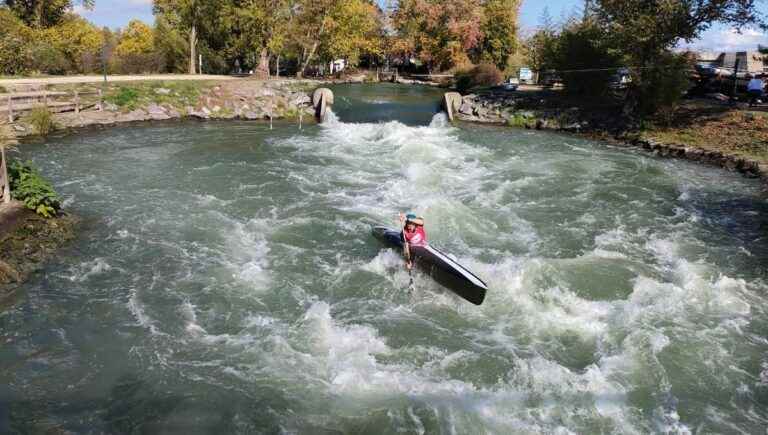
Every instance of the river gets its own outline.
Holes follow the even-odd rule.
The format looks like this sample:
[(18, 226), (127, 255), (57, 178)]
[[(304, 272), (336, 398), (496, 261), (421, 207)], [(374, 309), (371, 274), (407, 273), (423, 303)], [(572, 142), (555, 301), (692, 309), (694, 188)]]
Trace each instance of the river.
[[(440, 95), (436, 90), (389, 85), (337, 86), (334, 112), (326, 124), (298, 127), (295, 123), (195, 122), (144, 124), (89, 131), (22, 145), (21, 155), (35, 162), (61, 193), (69, 210), (83, 219), (78, 237), (22, 287), (16, 302), (0, 314), (0, 433), (296, 433), (300, 434), (385, 433), (764, 433), (768, 415), (768, 203), (759, 183), (726, 171), (558, 134), (481, 125), (450, 125), (436, 111)], [(452, 253), (490, 285), (484, 305), (472, 306), (418, 273), (411, 293), (399, 253), (383, 248), (370, 234), (371, 223), (395, 224), (396, 214), (410, 209), (425, 217), (429, 241)]]

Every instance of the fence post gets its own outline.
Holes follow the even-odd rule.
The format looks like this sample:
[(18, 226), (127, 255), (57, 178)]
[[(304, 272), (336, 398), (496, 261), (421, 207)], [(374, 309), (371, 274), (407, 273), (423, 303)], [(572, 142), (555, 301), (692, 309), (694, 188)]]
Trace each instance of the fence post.
[(14, 120), (13, 109), (13, 101), (12, 96), (9, 92), (8, 97), (8, 111), (9, 121), (11, 124)]
[(79, 114), (80, 110), (79, 109), (79, 97), (78, 92), (75, 88), (74, 93), (75, 110), (75, 114)]
[(102, 99), (103, 95), (102, 93), (102, 89), (98, 89), (98, 111), (103, 111), (103, 106)]
[(10, 183), (7, 172), (7, 168), (5, 154), (5, 145), (0, 143), (0, 188), (2, 188), (2, 199), (3, 203), (9, 203), (11, 199), (10, 196)]

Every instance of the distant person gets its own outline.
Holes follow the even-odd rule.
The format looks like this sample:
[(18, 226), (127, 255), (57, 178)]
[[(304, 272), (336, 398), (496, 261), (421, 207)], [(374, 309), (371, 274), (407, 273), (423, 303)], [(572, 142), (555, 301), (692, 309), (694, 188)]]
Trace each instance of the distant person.
[[(425, 246), (427, 241), (424, 229), (424, 219), (412, 213), (405, 215), (401, 213), (399, 217), (401, 222), (404, 223), (402, 234), (403, 240), (405, 244), (406, 253), (409, 253), (409, 246)], [(406, 258), (406, 267), (411, 270), (413, 262), (411, 258)]]
[(750, 99), (749, 106), (752, 107), (753, 105), (762, 103), (761, 99), (764, 93), (764, 84), (763, 75), (760, 74), (755, 76), (748, 82), (747, 89)]

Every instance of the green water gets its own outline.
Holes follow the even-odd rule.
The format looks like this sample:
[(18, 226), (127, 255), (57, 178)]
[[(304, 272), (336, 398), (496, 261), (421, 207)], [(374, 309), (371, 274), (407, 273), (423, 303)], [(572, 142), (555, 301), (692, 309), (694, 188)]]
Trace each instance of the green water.
[[(763, 433), (768, 423), (768, 203), (759, 183), (724, 171), (560, 135), (477, 125), (448, 126), (441, 115), (434, 116), (440, 93), (416, 87), (352, 86), (336, 88), (335, 115), (324, 126), (282, 124), (193, 122), (125, 126), (25, 144), (20, 153), (38, 164), (65, 198), (67, 208), (84, 219), (77, 238), (21, 288), (15, 304), (0, 315), (0, 433), (297, 433), (301, 434), (372, 433)], [(398, 253), (383, 248), (368, 234), (371, 223), (393, 224), (397, 211), (414, 210), (426, 218), (428, 238), (481, 276), (491, 287), (483, 306), (472, 306), (418, 274), (412, 294)]]

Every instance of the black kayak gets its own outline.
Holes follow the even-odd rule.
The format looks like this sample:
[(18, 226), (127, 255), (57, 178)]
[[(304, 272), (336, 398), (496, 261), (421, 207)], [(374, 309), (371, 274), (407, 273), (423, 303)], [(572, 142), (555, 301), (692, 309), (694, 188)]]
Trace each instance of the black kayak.
[[(430, 245), (418, 246), (411, 245), (410, 250), (414, 263), (430, 276), (437, 282), (473, 304), (479, 305), (483, 303), (488, 286), (479, 278), (467, 269), (447, 255)], [(389, 246), (403, 251), (403, 239), (400, 231), (381, 226), (374, 226), (373, 235)]]

